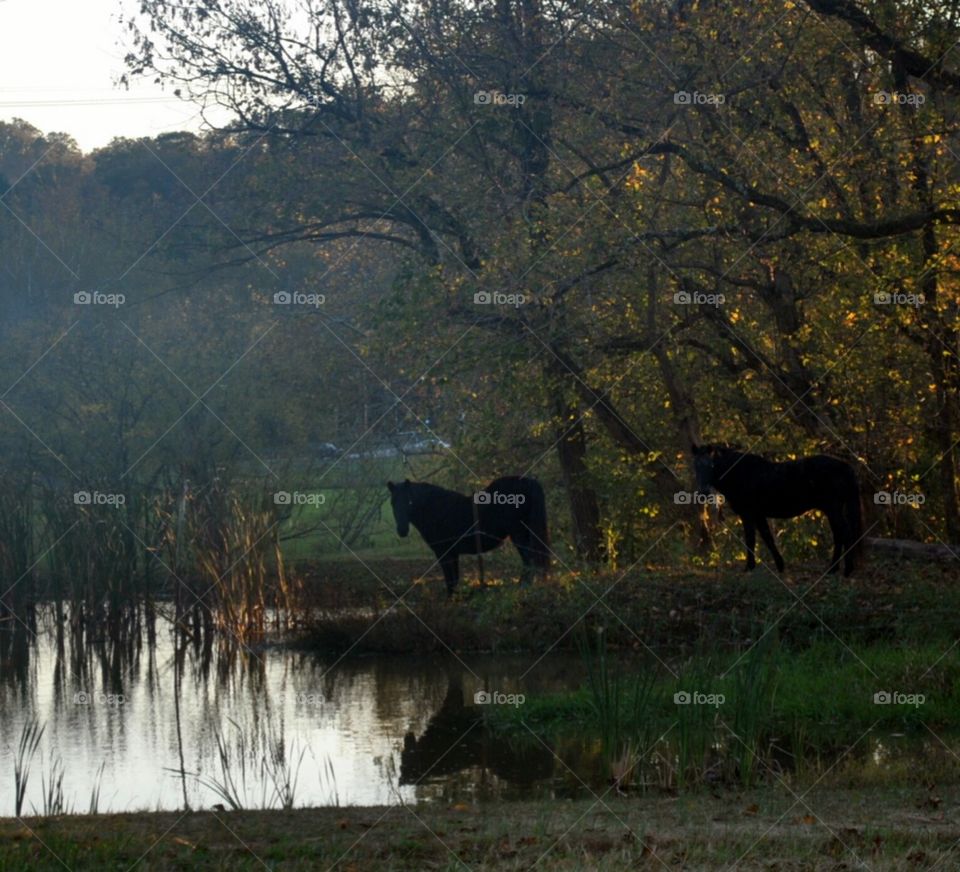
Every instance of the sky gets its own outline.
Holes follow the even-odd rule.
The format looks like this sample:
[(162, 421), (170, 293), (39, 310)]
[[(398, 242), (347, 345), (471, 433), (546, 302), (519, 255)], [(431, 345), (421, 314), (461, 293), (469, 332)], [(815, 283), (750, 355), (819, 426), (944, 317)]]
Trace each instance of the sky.
[(71, 134), (85, 152), (107, 144), (116, 136), (153, 136), (170, 130), (201, 130), (202, 123), (195, 105), (179, 100), (144, 78), (127, 90), (115, 84), (124, 71), (122, 38), (127, 38), (119, 15), (138, 9), (138, 0), (0, 0), (0, 32), (4, 35), (0, 61), (0, 121), (22, 118), (45, 133), (62, 132)]

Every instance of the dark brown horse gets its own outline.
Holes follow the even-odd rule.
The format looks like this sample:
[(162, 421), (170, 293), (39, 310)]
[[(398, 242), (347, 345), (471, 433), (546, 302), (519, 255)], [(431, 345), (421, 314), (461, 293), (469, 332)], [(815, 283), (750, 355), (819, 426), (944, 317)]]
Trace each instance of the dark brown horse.
[(523, 561), (522, 584), (527, 584), (536, 569), (546, 573), (549, 567), (548, 531), (544, 491), (534, 478), (509, 476), (496, 479), (485, 489), (468, 496), (424, 482), (388, 483), (398, 536), (407, 537), (411, 523), (434, 552), (444, 572), (448, 595), (452, 595), (459, 579), (459, 555), (486, 552), (499, 546), (509, 536)]
[(825, 455), (818, 455), (785, 462), (774, 462), (721, 445), (704, 445), (693, 448), (698, 491), (705, 493), (712, 489), (722, 494), (732, 509), (742, 520), (747, 552), (746, 571), (752, 570), (756, 565), (755, 546), (757, 531), (772, 554), (778, 570), (783, 571), (784, 563), (767, 522), (767, 518), (792, 518), (812, 510), (823, 511), (830, 525), (834, 540), (834, 549), (829, 571), (838, 571), (842, 560), (846, 577), (852, 573), (861, 555), (863, 537), (859, 489), (853, 468), (845, 462)]

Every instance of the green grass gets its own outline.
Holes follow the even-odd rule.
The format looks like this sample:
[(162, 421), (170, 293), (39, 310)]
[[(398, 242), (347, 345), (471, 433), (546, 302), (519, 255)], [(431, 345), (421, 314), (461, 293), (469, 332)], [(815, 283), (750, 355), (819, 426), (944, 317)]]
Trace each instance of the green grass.
[[(282, 549), (285, 559), (291, 562), (309, 560), (328, 561), (349, 558), (355, 555), (361, 559), (387, 557), (413, 557), (430, 552), (415, 533), (404, 540), (397, 537), (388, 493), (384, 487), (384, 499), (379, 511), (379, 517), (374, 517), (365, 529), (357, 542), (347, 548), (338, 539), (336, 513), (330, 509), (336, 490), (331, 488), (319, 488), (310, 492), (323, 494), (327, 501), (323, 504), (304, 504), (294, 508), (289, 519), (281, 526)], [(293, 535), (300, 531), (307, 531), (300, 535)]]
[[(774, 640), (760, 643), (744, 655), (699, 655), (663, 664), (652, 658), (612, 661), (601, 647), (584, 651), (590, 679), (581, 689), (528, 698), (523, 706), (497, 706), (484, 712), (489, 727), (507, 738), (537, 735), (559, 746), (572, 737), (587, 743), (594, 738), (610, 776), (630, 783), (683, 789), (710, 782), (749, 787), (783, 774), (812, 782), (854, 750), (849, 762), (864, 760), (883, 736), (912, 736), (916, 751), (924, 742), (945, 751), (937, 777), (960, 782), (960, 757), (955, 757), (960, 716), (960, 660), (943, 654), (951, 647), (946, 640), (913, 647), (817, 642), (802, 651), (782, 647)], [(895, 698), (888, 705), (875, 702), (877, 692), (908, 694), (914, 699)], [(700, 694), (700, 700), (678, 705), (677, 693)]]
[[(838, 742), (852, 741), (873, 724), (889, 729), (920, 731), (925, 724), (938, 729), (960, 723), (960, 660), (953, 656), (943, 656), (951, 644), (945, 640), (916, 647), (867, 646), (820, 642), (801, 652), (782, 648), (770, 652), (759, 649), (741, 659), (732, 655), (714, 659), (698, 657), (673, 665), (677, 678), (653, 659), (606, 666), (607, 671), (619, 672), (619, 678), (608, 683), (609, 698), (598, 699), (598, 691), (588, 685), (567, 693), (529, 698), (521, 709), (507, 706), (494, 710), (502, 726), (519, 720), (549, 731), (570, 723), (602, 729), (612, 711), (623, 719), (636, 719), (638, 711), (665, 727), (677, 718), (678, 709), (692, 710), (694, 706), (678, 707), (672, 699), (679, 690), (724, 695), (724, 703), (714, 707), (718, 716), (748, 718), (756, 714), (736, 708), (746, 700), (766, 707), (767, 726), (782, 730), (795, 721), (824, 728)], [(925, 695), (921, 704), (874, 704), (874, 693), (885, 690)]]

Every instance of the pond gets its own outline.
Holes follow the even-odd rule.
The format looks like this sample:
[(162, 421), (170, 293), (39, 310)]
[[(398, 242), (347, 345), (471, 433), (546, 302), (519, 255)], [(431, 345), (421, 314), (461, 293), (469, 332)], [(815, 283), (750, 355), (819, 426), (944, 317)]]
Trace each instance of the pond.
[[(120, 643), (104, 640), (72, 645), (70, 634), (56, 634), (50, 613), (44, 614), (35, 637), (8, 620), (0, 631), (0, 817), (15, 814), (15, 776), (20, 738), (31, 723), (44, 729), (29, 765), (23, 814), (48, 813), (59, 791), (65, 812), (203, 809), (219, 805), (243, 807), (369, 805), (598, 796), (611, 789), (613, 766), (594, 732), (571, 728), (556, 742), (519, 730), (519, 739), (490, 733), (483, 716), (494, 705), (518, 705), (541, 694), (577, 688), (587, 679), (583, 660), (567, 654), (336, 657), (318, 655), (271, 644), (251, 648), (175, 643), (167, 622), (159, 622), (157, 634)], [(955, 739), (920, 739), (891, 731), (869, 730), (853, 748), (837, 743), (807, 751), (804, 762), (780, 739), (773, 741), (761, 770), (785, 774), (800, 769), (870, 783), (914, 771), (956, 775), (960, 746)], [(675, 789), (679, 727), (669, 741), (648, 746), (643, 786), (636, 780), (625, 789)], [(709, 740), (704, 747), (706, 782), (738, 745)]]
[(99, 811), (207, 808), (224, 801), (225, 791), (249, 808), (276, 804), (282, 791), (292, 787), (296, 805), (369, 805), (435, 799), (530, 796), (551, 792), (557, 764), (561, 783), (570, 780), (549, 749), (532, 738), (522, 749), (487, 734), (473, 695), (485, 691), (500, 704), (517, 703), (517, 695), (564, 689), (582, 668), (575, 658), (520, 656), (335, 658), (317, 656), (276, 646), (228, 652), (181, 645), (178, 655), (170, 633), (158, 630), (154, 643), (87, 643), (81, 651), (60, 650), (50, 626), (24, 647), (6, 645), (0, 667), (0, 817), (14, 814), (14, 772), (17, 747), (24, 725), (34, 719), (45, 729), (30, 767), (24, 812), (43, 811), (44, 784), (62, 763), (64, 797), (68, 811), (87, 812), (92, 791), (99, 791)]

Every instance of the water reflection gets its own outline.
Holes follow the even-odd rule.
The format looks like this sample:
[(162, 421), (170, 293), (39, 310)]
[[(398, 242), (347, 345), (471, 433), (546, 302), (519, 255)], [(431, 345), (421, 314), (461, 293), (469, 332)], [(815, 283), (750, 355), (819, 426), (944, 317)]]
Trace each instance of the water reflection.
[(472, 792), (483, 798), (498, 795), (529, 792), (538, 782), (547, 782), (552, 776), (556, 759), (552, 750), (532, 736), (532, 741), (512, 742), (491, 735), (483, 727), (483, 710), (481, 706), (465, 703), (463, 676), (459, 673), (449, 675), (446, 695), (419, 738), (411, 731), (404, 736), (399, 784), (404, 785), (419, 785), (424, 788), (423, 793), (450, 799), (451, 786), (456, 785), (457, 793)]
[(21, 731), (32, 719), (47, 726), (39, 752), (31, 765), (24, 813), (42, 810), (41, 775), (49, 773), (59, 757), (65, 769), (64, 791), (70, 810), (85, 813), (99, 777), (100, 810), (207, 808), (224, 801), (225, 792), (249, 806), (279, 803), (278, 781), (296, 782), (296, 805), (369, 804), (457, 796), (522, 794), (550, 782), (556, 761), (548, 748), (534, 741), (518, 746), (490, 738), (472, 695), (481, 688), (532, 693), (569, 686), (575, 663), (556, 660), (538, 667), (534, 678), (521, 685), (517, 678), (531, 665), (530, 657), (477, 657), (464, 664), (453, 658), (361, 658), (336, 662), (274, 646), (252, 649), (179, 641), (163, 630), (115, 641), (58, 631), (65, 624), (48, 613), (32, 628), (14, 624), (0, 633), (0, 815), (12, 815), (14, 754)]
[[(585, 677), (579, 658), (546, 657), (523, 679), (535, 656), (481, 656), (465, 658), (368, 657), (336, 660), (268, 645), (251, 648), (213, 645), (210, 636), (175, 637), (160, 620), (157, 629), (114, 638), (89, 637), (54, 613), (41, 613), (32, 624), (9, 620), (0, 625), (0, 816), (13, 815), (16, 748), (23, 730), (32, 724), (45, 726), (39, 752), (31, 762), (24, 813), (44, 812), (42, 779), (63, 765), (63, 790), (69, 811), (88, 812), (91, 794), (99, 794), (99, 810), (210, 808), (217, 804), (250, 807), (279, 806), (292, 800), (296, 806), (576, 796), (615, 787), (628, 791), (676, 789), (684, 749), (675, 734), (651, 743), (637, 741), (612, 760), (594, 734), (569, 733), (552, 745), (519, 728), (513, 739), (492, 736), (483, 717), (490, 708), (474, 696), (480, 690), (502, 698), (571, 689)], [(814, 746), (806, 758), (832, 770), (836, 778), (869, 783), (929, 771), (956, 774), (956, 745), (888, 734), (866, 736), (852, 751), (842, 744)], [(713, 772), (734, 771), (742, 745), (704, 736), (703, 755), (692, 760), (709, 784)], [(766, 758), (774, 772), (799, 772), (804, 749), (783, 738)]]

